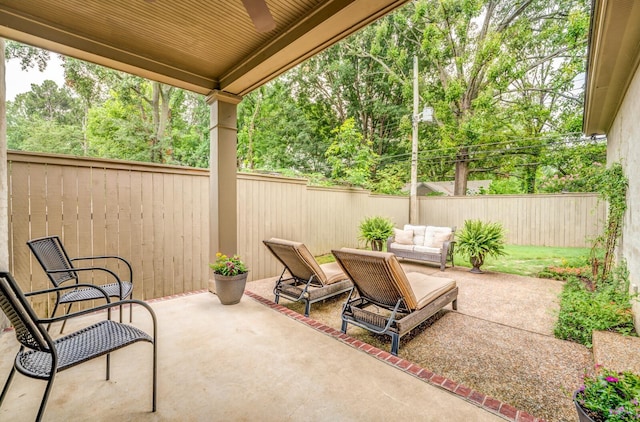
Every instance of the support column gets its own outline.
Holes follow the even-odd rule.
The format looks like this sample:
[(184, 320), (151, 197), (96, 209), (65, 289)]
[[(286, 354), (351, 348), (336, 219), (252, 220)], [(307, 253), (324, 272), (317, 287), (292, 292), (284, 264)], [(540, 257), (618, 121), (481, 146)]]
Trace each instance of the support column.
[[(7, 151), (6, 126), (6, 94), (5, 71), (5, 40), (0, 38), (0, 270), (5, 271), (9, 271), (9, 249), (8, 198), (8, 174)], [(0, 310), (0, 329), (8, 327), (9, 321)]]
[[(207, 97), (207, 102), (210, 106), (210, 193), (209, 204), (210, 215), (209, 252), (209, 262), (214, 263), (217, 251), (230, 256), (237, 253), (237, 183), (236, 179), (237, 167), (237, 105), (243, 98), (219, 91), (215, 91)], [(212, 272), (210, 272), (210, 288), (213, 284)]]

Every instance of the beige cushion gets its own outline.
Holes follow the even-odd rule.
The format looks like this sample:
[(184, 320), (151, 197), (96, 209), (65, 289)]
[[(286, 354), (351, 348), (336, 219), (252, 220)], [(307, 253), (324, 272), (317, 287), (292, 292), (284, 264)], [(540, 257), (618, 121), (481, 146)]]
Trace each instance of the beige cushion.
[(414, 232), (411, 230), (402, 230), (395, 228), (394, 229), (395, 243), (398, 243), (404, 245), (413, 245), (413, 240)]
[[(452, 231), (450, 227), (443, 227), (427, 226), (425, 232), (425, 236), (424, 240), (423, 245), (429, 247), (441, 248), (444, 241), (449, 239), (451, 235)], [(446, 239), (442, 238), (446, 235)]]
[(440, 254), (441, 252), (441, 248), (436, 248), (418, 245), (414, 245), (414, 252), (431, 253)]
[(452, 279), (430, 276), (422, 273), (414, 272), (410, 272), (405, 274), (417, 301), (417, 308), (420, 309), (424, 307), (438, 297), (456, 287), (456, 282)]
[(346, 276), (337, 263), (328, 263), (320, 265), (326, 277), (326, 283), (327, 285), (342, 281), (348, 278)]
[(394, 242), (390, 244), (390, 248), (392, 249), (409, 251), (413, 251), (414, 249), (414, 245), (408, 245), (402, 244), (395, 242)]
[(413, 232), (413, 244), (416, 245), (420, 245), (424, 244), (424, 238), (425, 234), (426, 226), (411, 225), (407, 224), (408, 225), (404, 225), (404, 230), (412, 230)]

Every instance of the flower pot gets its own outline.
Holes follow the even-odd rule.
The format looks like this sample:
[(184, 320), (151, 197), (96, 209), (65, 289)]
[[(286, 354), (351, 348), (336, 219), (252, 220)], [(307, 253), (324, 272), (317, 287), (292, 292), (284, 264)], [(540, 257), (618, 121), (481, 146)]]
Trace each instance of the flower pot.
[(470, 258), (470, 262), (473, 267), (469, 272), (477, 274), (481, 274), (485, 273), (479, 268), (483, 265), (484, 261), (484, 258), (480, 256), (475, 256)]
[(248, 273), (245, 273), (234, 276), (226, 276), (214, 273), (214, 277), (216, 294), (223, 305), (230, 305), (239, 303), (243, 295), (248, 275)]
[(383, 243), (383, 241), (381, 240), (371, 240), (371, 245), (372, 251), (382, 251)]
[(594, 422), (594, 418), (593, 420), (587, 413), (586, 410), (582, 408), (577, 398), (577, 395), (580, 394), (580, 390), (576, 390), (573, 395), (573, 401), (575, 405), (578, 414), (578, 418), (579, 422)]

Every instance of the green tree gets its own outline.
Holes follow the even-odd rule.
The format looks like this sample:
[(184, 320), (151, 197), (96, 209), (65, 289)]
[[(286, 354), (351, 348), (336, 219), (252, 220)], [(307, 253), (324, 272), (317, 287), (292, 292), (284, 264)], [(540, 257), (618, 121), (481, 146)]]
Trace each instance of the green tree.
[(361, 133), (355, 128), (355, 119), (349, 118), (338, 128), (333, 131), (335, 137), (333, 142), (326, 153), (327, 159), (332, 168), (332, 177), (339, 180), (343, 180), (353, 185), (364, 186), (368, 184), (371, 168), (375, 163), (377, 155), (372, 149), (372, 142), (365, 139)]
[[(505, 136), (515, 134), (526, 137), (540, 133), (548, 118), (556, 113), (553, 101), (537, 98), (535, 103), (545, 110), (532, 107), (521, 107), (522, 116), (514, 122), (510, 120), (513, 115), (508, 106), (514, 100), (509, 94), (518, 90), (518, 83), (524, 81), (545, 84), (545, 90), (551, 89), (561, 93), (567, 90), (566, 84), (548, 87), (549, 79), (538, 78), (534, 75), (560, 68), (565, 70), (559, 78), (563, 81), (572, 80), (580, 69), (564, 64), (568, 62), (574, 64), (584, 55), (586, 37), (585, 16), (587, 9), (583, 0), (558, 0), (551, 3), (541, 0), (531, 0), (526, 2), (469, 0), (418, 0), (403, 10), (412, 22), (409, 38), (420, 43), (420, 56), (426, 79), (424, 99), (435, 107), (442, 147), (455, 149), (455, 195), (465, 195), (467, 179), (472, 171), (486, 172), (500, 167), (499, 157), (492, 155), (486, 145), (505, 141)], [(539, 92), (541, 86), (526, 87), (525, 93)], [(521, 123), (533, 119), (536, 124), (527, 130)], [(523, 98), (519, 104), (534, 104), (533, 98)]]

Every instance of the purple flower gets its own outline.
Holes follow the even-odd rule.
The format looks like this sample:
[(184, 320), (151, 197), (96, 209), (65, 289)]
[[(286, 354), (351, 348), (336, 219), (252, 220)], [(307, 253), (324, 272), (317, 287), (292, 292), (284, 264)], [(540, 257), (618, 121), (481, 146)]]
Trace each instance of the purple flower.
[(611, 376), (609, 376), (604, 379), (608, 382), (615, 383), (619, 381), (619, 379), (615, 377)]

